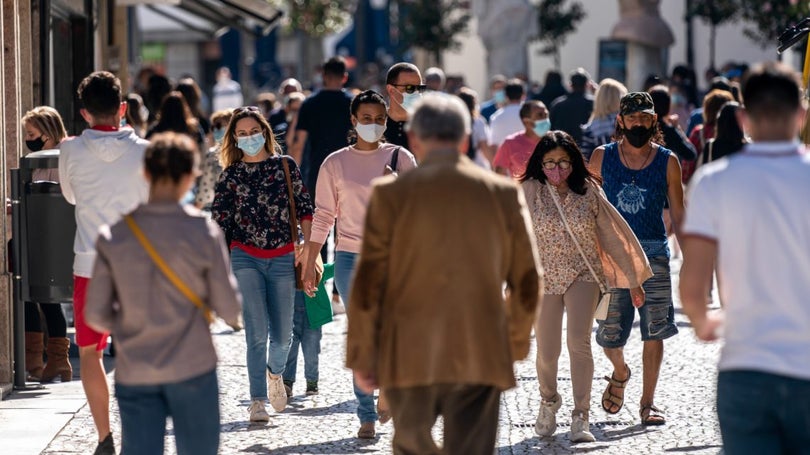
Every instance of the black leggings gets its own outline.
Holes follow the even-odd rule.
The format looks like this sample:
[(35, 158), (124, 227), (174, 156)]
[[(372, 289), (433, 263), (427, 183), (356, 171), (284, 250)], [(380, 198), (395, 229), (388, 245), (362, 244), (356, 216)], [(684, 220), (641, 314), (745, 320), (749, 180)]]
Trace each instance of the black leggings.
[[(61, 304), (39, 304), (32, 302), (25, 302), (25, 332), (43, 332), (43, 328), (47, 328), (48, 337), (61, 338), (67, 337), (67, 324), (65, 316), (62, 310)], [(45, 318), (45, 327), (43, 327), (40, 315), (40, 308)]]

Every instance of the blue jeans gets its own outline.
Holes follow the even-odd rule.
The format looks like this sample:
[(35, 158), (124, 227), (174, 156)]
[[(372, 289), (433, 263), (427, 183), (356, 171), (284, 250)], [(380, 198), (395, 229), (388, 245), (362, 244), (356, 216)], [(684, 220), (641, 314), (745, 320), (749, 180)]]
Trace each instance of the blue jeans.
[(718, 376), (717, 397), (717, 408), (725, 455), (750, 454), (810, 454), (810, 381), (791, 378), (762, 372), (761, 371), (721, 371)]
[(119, 407), (122, 430), (122, 455), (148, 455), (164, 453), (164, 437), (167, 417), (172, 417), (178, 455), (191, 454), (217, 454), (219, 445), (220, 417), (216, 369), (183, 382), (165, 384), (136, 386), (128, 386), (115, 382), (115, 392)]
[(243, 313), (247, 351), (247, 365), (251, 399), (260, 399), (267, 398), (267, 387), (266, 370), (275, 375), (283, 374), (292, 340), (293, 313), (295, 289), (294, 254), (290, 253), (286, 255), (269, 259), (256, 258), (235, 247), (231, 253), (232, 268), (243, 297)]
[[(335, 270), (334, 282), (339, 292), (342, 297), (348, 313), (351, 287), (356, 261), (359, 254), (341, 251), (335, 251)], [(353, 379), (353, 386), (355, 395), (358, 401), (357, 415), (362, 423), (376, 421), (378, 416), (375, 407), (373, 394), (367, 394), (359, 389)]]
[(642, 341), (663, 340), (678, 333), (677, 327), (674, 323), (674, 308), (673, 304), (669, 260), (666, 256), (648, 258), (654, 275), (643, 284), (643, 288), (646, 294), (645, 303), (641, 308), (635, 309), (632, 304), (630, 293), (628, 289), (614, 289), (610, 291), (612, 295), (607, 318), (603, 321), (598, 321), (596, 340), (599, 346), (606, 348), (617, 348), (625, 345), (630, 335), (636, 310), (640, 318), (640, 329)]
[(295, 382), (299, 347), (300, 344), (304, 359), (304, 375), (307, 382), (317, 382), (318, 380), (320, 346), (322, 335), (322, 331), (321, 327), (311, 328), (307, 314), (305, 300), (303, 291), (297, 290), (295, 294), (295, 301), (293, 321), (293, 332), (292, 343), (289, 351), (285, 369), (283, 375), (284, 382)]

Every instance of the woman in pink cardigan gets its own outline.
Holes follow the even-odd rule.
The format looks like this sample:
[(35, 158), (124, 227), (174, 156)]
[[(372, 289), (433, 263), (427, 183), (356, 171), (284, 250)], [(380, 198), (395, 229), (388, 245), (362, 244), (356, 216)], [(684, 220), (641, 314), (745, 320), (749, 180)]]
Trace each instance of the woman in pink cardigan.
[[(374, 179), (389, 173), (404, 172), (417, 166), (413, 155), (406, 149), (383, 141), (387, 117), (387, 105), (380, 94), (371, 89), (357, 95), (350, 104), (352, 126), (356, 142), (329, 155), (321, 166), (316, 186), (315, 209), (310, 240), (308, 247), (308, 266), (304, 276), (304, 289), (311, 295), (315, 292), (314, 262), (337, 219), (337, 232), (335, 250), (335, 284), (347, 303), (355, 264), (361, 247), (366, 210)], [(387, 413), (375, 411), (373, 395), (366, 394), (354, 386), (355, 394), (359, 402), (357, 413), (361, 423), (357, 438), (369, 439), (375, 437), (375, 422), (378, 418), (384, 424), (388, 419)], [(384, 411), (384, 404), (379, 409)]]
[(539, 436), (552, 436), (556, 428), (556, 413), (563, 402), (557, 391), (557, 363), (560, 355), (563, 311), (567, 313), (567, 343), (569, 352), (574, 403), (569, 439), (573, 442), (591, 442), (595, 440), (589, 426), (589, 402), (594, 368), (590, 342), (594, 315), (601, 287), (607, 282), (610, 287), (630, 289), (634, 305), (639, 306), (644, 303), (644, 292), (641, 286), (652, 274), (641, 246), (626, 222), (607, 200), (601, 188), (599, 180), (588, 171), (581, 153), (573, 138), (563, 131), (551, 131), (541, 138), (528, 162), (526, 171), (521, 180), (536, 235), (540, 258), (546, 272), (545, 297), (538, 307), (538, 319), (535, 327), (537, 346), (537, 369), (542, 401), (535, 428)]

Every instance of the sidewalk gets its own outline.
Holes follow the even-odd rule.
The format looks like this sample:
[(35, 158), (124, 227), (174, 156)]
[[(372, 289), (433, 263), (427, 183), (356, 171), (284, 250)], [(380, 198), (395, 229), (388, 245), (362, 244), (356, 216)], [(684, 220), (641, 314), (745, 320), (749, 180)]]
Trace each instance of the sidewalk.
[[(502, 396), (497, 454), (585, 452), (603, 454), (688, 452), (692, 454), (717, 454), (721, 445), (714, 404), (716, 368), (719, 346), (698, 343), (676, 303), (676, 320), (680, 333), (666, 342), (656, 404), (667, 411), (668, 423), (662, 427), (644, 427), (639, 424), (638, 407), (641, 385), (641, 342), (635, 330), (626, 349), (628, 363), (634, 374), (627, 387), (625, 407), (616, 415), (605, 414), (599, 403), (606, 383), (600, 377), (610, 374), (609, 364), (594, 342), (595, 373), (591, 403), (591, 423), (597, 442), (572, 446), (568, 440), (572, 402), (568, 357), (565, 348), (559, 364), (559, 391), (563, 398), (563, 406), (558, 415), (558, 431), (552, 438), (540, 439), (534, 434), (533, 427), (539, 403), (533, 348), (528, 359), (516, 364), (517, 387)], [(354, 438), (358, 425), (349, 371), (343, 368), (346, 316), (337, 316), (336, 321), (325, 326), (320, 361), (320, 395), (304, 397), (303, 365), (298, 368), (299, 375), (290, 404), (282, 414), (271, 414), (270, 424), (249, 424), (247, 410), (248, 404), (244, 333), (232, 333), (224, 324), (213, 327), (215, 343), (220, 357), (219, 372), (222, 421), (220, 453), (296, 454), (305, 453), (336, 454), (389, 454), (393, 428), (391, 423), (377, 427), (378, 439), (363, 442)], [(41, 391), (14, 392), (9, 399), (0, 402), (0, 437), (2, 452), (18, 455), (92, 453), (96, 443), (95, 431), (78, 378), (71, 383), (49, 385)], [(114, 399), (111, 410), (114, 435), (119, 449), (120, 425)], [(166, 437), (166, 453), (175, 454), (173, 436), (170, 425)], [(677, 286), (678, 263), (673, 261), (674, 286)], [(438, 425), (434, 434), (440, 438), (441, 432)]]

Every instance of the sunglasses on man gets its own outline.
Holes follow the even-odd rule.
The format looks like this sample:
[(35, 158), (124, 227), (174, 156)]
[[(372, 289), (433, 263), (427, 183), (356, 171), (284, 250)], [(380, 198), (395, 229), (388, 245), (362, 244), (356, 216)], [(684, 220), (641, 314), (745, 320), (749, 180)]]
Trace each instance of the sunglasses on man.
[(413, 94), (414, 92), (423, 93), (427, 88), (427, 86), (423, 84), (418, 85), (408, 84), (390, 84), (397, 88), (404, 87), (404, 92), (409, 94)]

